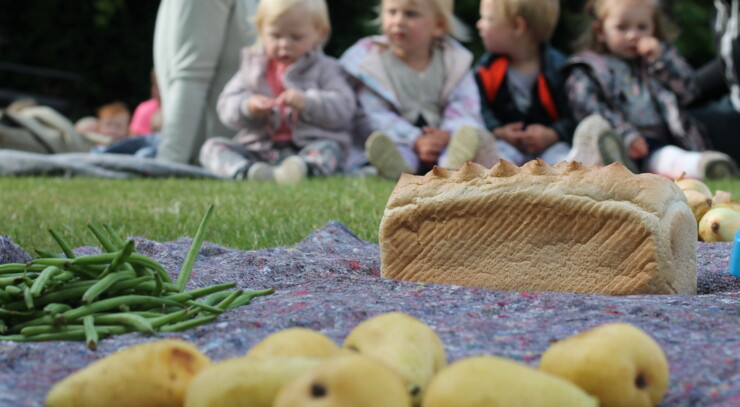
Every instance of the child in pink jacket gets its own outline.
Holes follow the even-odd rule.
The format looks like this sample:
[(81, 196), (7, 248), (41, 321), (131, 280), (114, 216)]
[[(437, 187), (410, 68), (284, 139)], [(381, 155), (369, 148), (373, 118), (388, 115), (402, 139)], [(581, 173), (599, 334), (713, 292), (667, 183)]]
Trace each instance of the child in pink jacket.
[(351, 144), (350, 123), (356, 108), (355, 97), (337, 60), (323, 54), (321, 47), (327, 39), (330, 27), (326, 3), (322, 0), (261, 0), (254, 18), (260, 40), (254, 46), (243, 50), (240, 70), (227, 84), (220, 96), (217, 110), (223, 123), (239, 131), (233, 139), (214, 138), (207, 141), (200, 151), (201, 164), (213, 173), (238, 179), (273, 181), (284, 183), (296, 182), (308, 176), (325, 176), (340, 173)]

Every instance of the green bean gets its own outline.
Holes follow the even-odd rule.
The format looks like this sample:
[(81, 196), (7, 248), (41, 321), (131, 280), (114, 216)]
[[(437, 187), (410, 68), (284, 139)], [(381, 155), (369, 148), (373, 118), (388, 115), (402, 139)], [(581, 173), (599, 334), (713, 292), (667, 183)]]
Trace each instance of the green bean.
[(22, 323), (16, 324), (9, 328), (9, 332), (14, 333), (18, 333), (24, 328), (28, 326), (49, 325), (57, 325), (57, 320), (49, 315), (45, 315), (37, 318), (32, 319)]
[(57, 303), (51, 303), (46, 305), (43, 309), (43, 311), (49, 315), (54, 316), (58, 314), (60, 314), (69, 310), (73, 307), (67, 304)]
[(76, 257), (70, 245), (65, 241), (61, 235), (57, 233), (54, 229), (48, 229), (53, 238), (57, 243), (60, 247), (67, 258), (72, 259)]
[(9, 285), (5, 287), (5, 292), (10, 295), (12, 296), (16, 296), (23, 293), (23, 289), (15, 285)]
[(25, 282), (27, 279), (23, 273), (17, 273), (10, 276), (8, 276), (0, 278), (0, 287), (5, 287), (11, 285), (17, 285), (17, 284)]
[(21, 273), (26, 271), (27, 264), (23, 263), (8, 263), (0, 265), (0, 275), (17, 273)]
[(117, 254), (111, 262), (105, 269), (97, 278), (102, 278), (111, 273), (115, 273), (125, 262), (128, 257), (132, 254), (135, 249), (134, 242), (133, 240), (128, 240), (124, 246), (117, 252)]
[(96, 324), (118, 324), (127, 326), (131, 328), (135, 331), (143, 332), (153, 334), (154, 332), (154, 328), (149, 320), (142, 316), (132, 313), (118, 313), (112, 314), (95, 315), (94, 318)]
[(228, 309), (229, 310), (245, 305), (249, 304), (253, 298), (260, 296), (265, 296), (274, 293), (274, 289), (270, 288), (271, 289), (258, 290), (246, 291), (229, 306)]
[(230, 295), (230, 291), (220, 291), (222, 292), (217, 292), (209, 295), (204, 298), (201, 302), (208, 305), (214, 305), (221, 301)]
[(26, 306), (29, 310), (33, 310), (35, 308), (34, 305), (33, 297), (31, 294), (30, 288), (28, 286), (24, 286), (23, 289), (23, 293), (24, 301)]
[(68, 270), (64, 270), (60, 273), (55, 275), (53, 278), (54, 281), (57, 282), (63, 283), (71, 280), (75, 277), (74, 273)]
[(170, 299), (178, 301), (184, 301), (197, 298), (211, 294), (217, 292), (227, 290), (236, 286), (236, 283), (224, 283), (220, 284), (178, 293), (174, 294), (164, 297)]
[(37, 258), (32, 260), (27, 264), (31, 266), (35, 265), (56, 266), (62, 268), (68, 269), (72, 261), (75, 261), (65, 258), (50, 257), (48, 258)]
[(212, 322), (218, 315), (209, 315), (188, 320), (168, 325), (161, 326), (159, 329), (163, 332), (168, 332), (183, 331), (207, 323)]
[(98, 331), (95, 328), (94, 322), (94, 318), (92, 315), (88, 315), (83, 318), (83, 324), (85, 335), (85, 339), (87, 346), (90, 350), (96, 350), (99, 339)]
[(65, 312), (63, 315), (66, 322), (70, 323), (86, 315), (105, 311), (119, 307), (121, 305), (140, 305), (144, 306), (149, 305), (163, 305), (182, 306), (181, 303), (164, 298), (160, 298), (140, 295), (130, 295), (118, 297), (110, 298), (79, 307)]
[(103, 227), (105, 228), (108, 233), (111, 239), (111, 241), (115, 246), (120, 247), (124, 245), (125, 244), (125, 240), (111, 225), (107, 223), (103, 223)]
[(98, 281), (86, 290), (82, 297), (82, 303), (87, 304), (93, 302), (100, 295), (111, 288), (115, 283), (124, 280), (129, 280), (134, 278), (133, 274), (122, 272), (111, 274)]
[(62, 256), (45, 249), (36, 249), (35, 251), (38, 256), (44, 258), (62, 258)]
[(5, 334), (7, 331), (7, 325), (4, 320), (0, 319), (0, 334)]
[(96, 225), (92, 224), (88, 224), (88, 228), (92, 231), (100, 243), (104, 251), (109, 253), (116, 251), (115, 246), (111, 242), (100, 230)]
[(185, 304), (195, 307), (199, 308), (198, 309), (207, 311), (213, 313), (219, 314), (223, 312), (224, 310), (219, 308), (207, 305), (200, 302), (195, 301), (191, 300), (187, 300), (189, 301), (185, 301)]
[(177, 278), (176, 286), (178, 287), (178, 291), (184, 291), (189, 280), (193, 266), (196, 260), (204, 239), (205, 229), (209, 219), (213, 212), (214, 206), (212, 203), (208, 208), (200, 223), (194, 238), (185, 259)]
[[(25, 335), (14, 335), (0, 336), (0, 340), (6, 340), (22, 342), (47, 341), (56, 340), (85, 340), (85, 333), (84, 328), (81, 327), (77, 329), (69, 329), (58, 332), (45, 333), (27, 336)], [(114, 334), (119, 334), (128, 332), (126, 327), (109, 326), (111, 327), (96, 327), (95, 329), (98, 333), (99, 336), (106, 336)]]
[(114, 252), (115, 253), (106, 253), (96, 254), (81, 256), (69, 261), (69, 265), (106, 265), (110, 263), (115, 257), (118, 254)]
[(161, 326), (179, 321), (191, 315), (189, 311), (185, 309), (181, 309), (181, 310), (160, 316), (151, 318), (149, 318), (150, 323), (154, 328), (158, 328)]
[(0, 303), (5, 303), (10, 301), (11, 299), (10, 295), (3, 290), (0, 290)]
[(135, 265), (143, 266), (151, 269), (159, 274), (164, 282), (172, 283), (172, 281), (164, 268), (161, 264), (150, 258), (138, 253), (134, 252), (129, 258), (129, 262)]
[(6, 317), (4, 318), (13, 317), (26, 317), (30, 316), (34, 314), (34, 311), (21, 311), (11, 310), (3, 308), (0, 308), (0, 317)]
[(227, 310), (229, 306), (233, 303), (235, 299), (241, 295), (242, 295), (243, 291), (239, 290), (233, 292), (216, 306), (217, 308), (222, 310), (223, 311)]
[(34, 297), (38, 297), (50, 278), (62, 272), (62, 270), (55, 266), (48, 266), (41, 272), (35, 280), (30, 289), (30, 294)]

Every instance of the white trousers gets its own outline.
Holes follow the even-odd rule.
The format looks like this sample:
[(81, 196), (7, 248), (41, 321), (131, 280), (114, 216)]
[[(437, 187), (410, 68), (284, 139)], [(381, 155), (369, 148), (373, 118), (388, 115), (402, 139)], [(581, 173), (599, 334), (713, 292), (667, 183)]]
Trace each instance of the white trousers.
[(216, 108), (218, 97), (226, 83), (238, 70), (241, 49), (251, 44), (257, 36), (250, 21), (255, 11), (258, 0), (162, 0), (157, 15), (154, 37), (154, 64), (161, 96), (163, 121), (161, 143), (156, 157), (166, 161), (184, 163), (197, 163), (198, 151), (207, 138), (216, 137), (231, 138), (236, 132), (224, 126), (217, 117)]

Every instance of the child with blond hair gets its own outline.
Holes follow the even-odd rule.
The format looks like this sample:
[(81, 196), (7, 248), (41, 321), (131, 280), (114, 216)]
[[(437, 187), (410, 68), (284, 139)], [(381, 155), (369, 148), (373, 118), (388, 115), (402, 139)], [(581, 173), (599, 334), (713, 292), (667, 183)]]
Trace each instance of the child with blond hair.
[[(735, 174), (736, 166), (733, 160), (724, 153), (708, 150), (711, 146), (703, 127), (688, 114), (684, 108), (698, 96), (699, 89), (695, 72), (670, 42), (671, 36), (666, 17), (661, 12), (659, 0), (589, 0), (584, 7), (591, 24), (580, 39), (582, 51), (571, 57), (567, 65), (568, 77), (566, 85), (570, 102), (576, 119), (585, 119), (581, 125), (589, 129), (574, 137), (574, 149), (587, 153), (583, 156), (595, 159), (584, 164), (599, 164), (616, 148), (625, 149), (630, 160), (635, 160), (639, 170), (665, 175), (674, 178), (684, 173), (693, 178), (718, 178)], [(598, 139), (609, 132), (618, 135), (621, 143), (610, 148), (598, 144)]]
[(258, 34), (258, 43), (243, 50), (240, 69), (225, 87), (219, 98), (217, 111), (223, 123), (238, 131), (233, 139), (215, 138), (207, 140), (200, 152), (200, 163), (212, 173), (238, 179), (273, 181), (284, 183), (296, 182), (307, 176), (324, 176), (340, 173), (351, 143), (349, 127), (356, 108), (356, 100), (338, 62), (323, 53), (322, 46), (328, 38), (331, 27), (325, 0), (260, 0), (254, 19)]
[(486, 126), (496, 137), (501, 156), (519, 165), (538, 157), (552, 165), (565, 159), (569, 152), (575, 124), (571, 116), (564, 85), (565, 78), (560, 71), (567, 58), (548, 43), (556, 26), (559, 15), (559, 5), (557, 0), (480, 0), (480, 18), (476, 24), (486, 52), (480, 60), (476, 70), (476, 77), (482, 102), (482, 113)]
[(397, 179), (403, 173), (422, 173), (436, 165), (456, 169), (468, 161), (475, 160), (490, 167), (499, 157), (491, 136), (484, 130), (480, 110), (480, 101), (471, 69), (472, 54), (453, 38), (463, 39), (467, 36), (464, 27), (453, 15), (453, 0), (381, 0), (379, 20), (383, 34), (361, 39), (346, 51), (340, 61), (355, 83), (360, 107), (366, 115), (372, 132), (366, 143), (366, 153), (370, 162), (384, 178)]

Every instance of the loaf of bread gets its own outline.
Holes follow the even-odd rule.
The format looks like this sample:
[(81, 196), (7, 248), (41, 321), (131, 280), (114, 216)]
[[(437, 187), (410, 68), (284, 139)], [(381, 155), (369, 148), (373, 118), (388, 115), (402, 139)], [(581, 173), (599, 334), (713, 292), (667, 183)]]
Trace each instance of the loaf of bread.
[(381, 275), (387, 278), (411, 281), (442, 283), (514, 291), (560, 291), (617, 295), (642, 294), (695, 294), (697, 287), (697, 263), (696, 254), (697, 224), (684, 195), (674, 182), (662, 176), (649, 174), (636, 175), (620, 164), (598, 167), (585, 167), (575, 162), (563, 162), (552, 167), (538, 159), (520, 167), (502, 160), (490, 169), (469, 162), (457, 172), (436, 168), (424, 176), (403, 175), (390, 196), (380, 225)]

